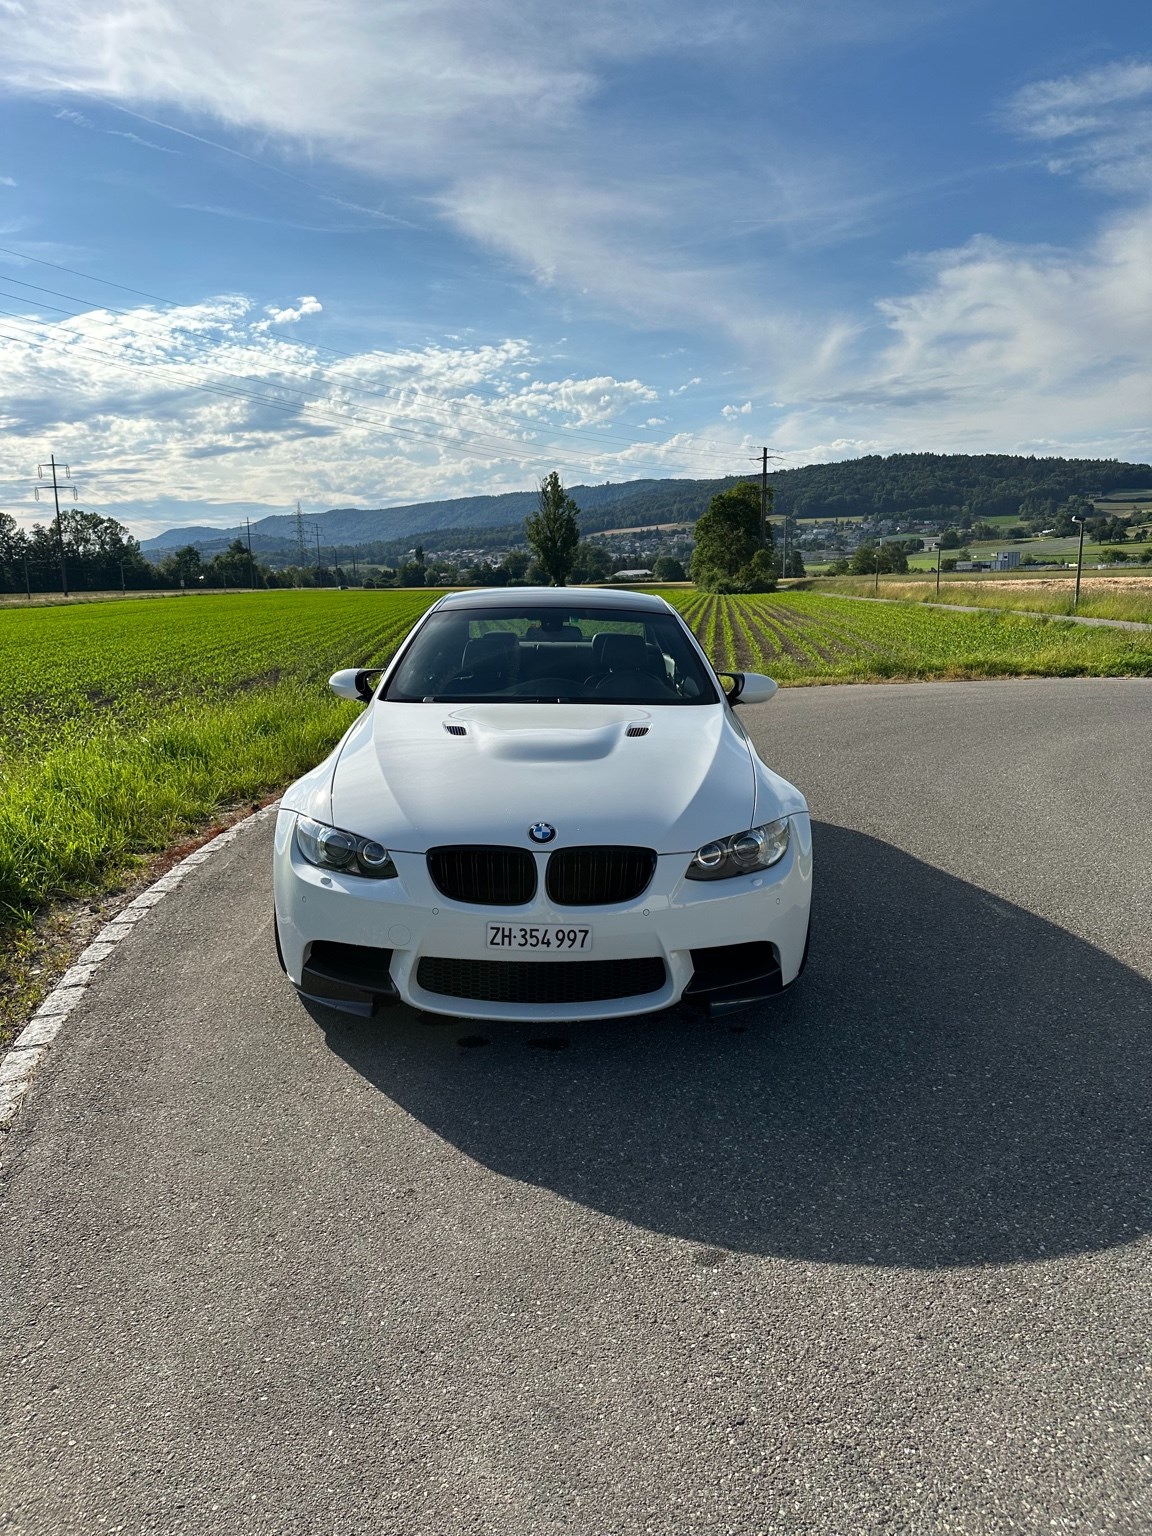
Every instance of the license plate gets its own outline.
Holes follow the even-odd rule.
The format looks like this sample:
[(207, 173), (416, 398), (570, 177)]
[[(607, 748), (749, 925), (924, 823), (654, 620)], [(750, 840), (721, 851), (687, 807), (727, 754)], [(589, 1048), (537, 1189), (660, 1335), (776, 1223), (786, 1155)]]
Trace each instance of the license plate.
[(583, 926), (553, 926), (488, 923), (487, 928), (487, 947), (521, 951), (564, 952), (588, 952), (593, 948), (591, 928)]

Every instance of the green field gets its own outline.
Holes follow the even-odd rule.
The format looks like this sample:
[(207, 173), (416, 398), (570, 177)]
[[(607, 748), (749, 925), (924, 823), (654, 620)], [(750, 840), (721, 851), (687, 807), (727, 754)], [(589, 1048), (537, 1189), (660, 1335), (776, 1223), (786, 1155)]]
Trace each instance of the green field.
[[(1039, 561), (1076, 565), (1078, 549), (1078, 537), (1062, 538), (1047, 537), (1015, 543), (1003, 540), (969, 541), (965, 546), (969, 553), (965, 557), (976, 561), (989, 560), (999, 551), (1014, 549)], [(1091, 569), (1102, 560), (1105, 551), (1113, 549), (1125, 553), (1127, 561), (1117, 563), (1116, 569), (1133, 573), (1150, 569), (1147, 565), (1141, 566), (1138, 558), (1145, 546), (1133, 543), (1100, 545), (1086, 542), (1084, 549), (1084, 569)], [(912, 552), (908, 557), (910, 569), (936, 570), (936, 550)], [(944, 550), (944, 558), (958, 558), (959, 550)]]
[(274, 593), (50, 607), (0, 612), (0, 911), (13, 918), (31, 906), (99, 879), (140, 853), (161, 848), (221, 807), (261, 795), (320, 758), (354, 713), (355, 705), (341, 705), (321, 685), (335, 667), (389, 655), (433, 593)]
[[(100, 887), (141, 855), (164, 848), (226, 806), (251, 801), (279, 787), (324, 755), (354, 716), (356, 706), (334, 700), (324, 684), (335, 667), (384, 662), (435, 592), (287, 591), (0, 611), (0, 927), (11, 935), (31, 910), (62, 895)], [(677, 587), (664, 595), (688, 617), (719, 668), (765, 670), (785, 683), (1010, 676), (1152, 674), (1152, 635), (1082, 628), (1054, 621), (942, 613), (918, 605), (876, 606), (804, 592), (718, 599)]]
[[(1019, 570), (1005, 573), (944, 574), (937, 594), (934, 575), (882, 576), (877, 586), (872, 577), (836, 577), (819, 580), (819, 592), (831, 595), (873, 596), (910, 602), (967, 605), (1061, 616), (1072, 615), (1075, 590), (1075, 573), (1046, 571), (1031, 573)], [(1090, 571), (1084, 574), (1076, 615), (1152, 624), (1152, 573), (1146, 566), (1105, 572)]]
[(1152, 634), (1094, 629), (1058, 621), (1001, 614), (952, 614), (918, 604), (869, 604), (803, 591), (734, 598), (713, 597), (687, 589), (668, 589), (662, 594), (682, 612), (719, 668), (765, 671), (784, 684), (888, 680), (982, 678), (1028, 675), (1152, 675)]

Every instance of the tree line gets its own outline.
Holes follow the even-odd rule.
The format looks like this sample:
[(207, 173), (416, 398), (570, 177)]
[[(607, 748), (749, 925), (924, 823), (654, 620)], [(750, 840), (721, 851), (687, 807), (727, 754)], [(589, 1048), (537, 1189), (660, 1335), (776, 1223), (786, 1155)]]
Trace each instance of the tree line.
[[(768, 515), (772, 507), (771, 487), (763, 496), (759, 484), (745, 480), (715, 494), (696, 525), (690, 577), (698, 588), (716, 593), (765, 592), (773, 590), (781, 574), (802, 575), (805, 567), (797, 550), (785, 558), (776, 549)], [(525, 520), (524, 534), (549, 585), (564, 586), (571, 580), (580, 543), (580, 509), (562, 485), (558, 473), (553, 472), (540, 482), (538, 511)], [(658, 560), (652, 574), (656, 580), (680, 579), (666, 571)]]

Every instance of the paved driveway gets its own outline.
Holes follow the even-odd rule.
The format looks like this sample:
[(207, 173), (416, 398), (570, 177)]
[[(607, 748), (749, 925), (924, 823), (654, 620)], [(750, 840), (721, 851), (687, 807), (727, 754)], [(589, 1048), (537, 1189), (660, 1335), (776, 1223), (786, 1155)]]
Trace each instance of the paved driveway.
[(1047, 681), (790, 690), (744, 716), (767, 758), (808, 791), (817, 825), (818, 891), (810, 972), (788, 1000), (709, 1025), (682, 1015), (565, 1031), (444, 1023), (397, 1010), (369, 1024), (301, 1006), (276, 970), (269, 939), (269, 822), (256, 823), (184, 881), (117, 949), (47, 1057), (7, 1141), (3, 1208), (4, 1432), (0, 1530), (25, 1533), (172, 1532), (330, 1536), (751, 1533), (1146, 1532), (1152, 1524), (1149, 1454), (1152, 1005), (1151, 681)]

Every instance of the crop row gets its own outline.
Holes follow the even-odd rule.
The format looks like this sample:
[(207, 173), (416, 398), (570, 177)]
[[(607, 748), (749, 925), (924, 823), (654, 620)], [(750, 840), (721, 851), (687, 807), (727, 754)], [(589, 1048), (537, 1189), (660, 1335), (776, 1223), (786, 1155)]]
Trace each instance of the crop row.
[(699, 594), (671, 588), (664, 594), (684, 615), (717, 668), (766, 671), (782, 682), (864, 681), (897, 678), (978, 678), (1020, 675), (1152, 675), (1152, 634), (1081, 626), (1065, 621), (995, 613), (965, 614), (930, 609), (921, 605), (877, 604), (804, 592), (702, 598)]

